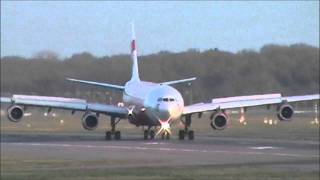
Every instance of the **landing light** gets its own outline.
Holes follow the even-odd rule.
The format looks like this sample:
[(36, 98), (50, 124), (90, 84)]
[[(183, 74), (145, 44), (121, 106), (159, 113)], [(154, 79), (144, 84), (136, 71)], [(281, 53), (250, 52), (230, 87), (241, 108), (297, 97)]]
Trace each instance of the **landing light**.
[(158, 135), (163, 133), (171, 135), (170, 124), (170, 120), (172, 119), (169, 119), (165, 121), (159, 120), (159, 122), (161, 125), (161, 126), (157, 133), (156, 134), (157, 137)]
[(316, 103), (314, 104), (314, 108), (315, 116), (314, 121), (311, 121), (311, 124), (314, 125), (319, 126), (319, 121), (318, 116), (319, 118), (318, 111), (318, 104)]
[(46, 112), (45, 111), (44, 116), (48, 116), (48, 113)]
[(24, 113), (24, 116), (27, 117), (32, 115), (32, 113)]
[(245, 113), (244, 108), (241, 108), (240, 111), (240, 116), (239, 120), (240, 124), (247, 125), (247, 123), (245, 119)]
[(64, 124), (64, 120), (62, 118), (60, 121), (61, 126), (62, 125)]
[(317, 117), (312, 121), (309, 122), (313, 125), (319, 126), (319, 121)]
[(266, 116), (264, 119), (264, 124), (268, 124), (268, 120)]
[(120, 102), (116, 105), (119, 107), (124, 107), (124, 103), (122, 102)]
[(263, 123), (264, 121), (264, 124), (272, 126), (273, 125), (277, 125), (278, 123), (278, 121), (277, 120), (269, 119), (268, 121), (267, 117), (265, 117)]

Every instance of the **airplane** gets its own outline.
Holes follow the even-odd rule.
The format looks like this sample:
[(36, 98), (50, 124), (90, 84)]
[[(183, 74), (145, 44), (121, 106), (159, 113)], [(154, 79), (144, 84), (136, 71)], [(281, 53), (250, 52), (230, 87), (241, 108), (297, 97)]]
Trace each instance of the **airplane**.
[[(246, 108), (256, 106), (268, 106), (273, 105), (277, 106), (277, 115), (280, 121), (290, 121), (294, 113), (294, 108), (288, 103), (302, 101), (319, 100), (320, 95), (318, 94), (296, 96), (282, 97), (281, 94), (270, 94), (230, 97), (212, 99), (211, 102), (202, 102), (185, 106), (183, 98), (181, 94), (173, 85), (190, 82), (196, 80), (195, 77), (184, 79), (158, 83), (142, 81), (139, 75), (136, 41), (134, 27), (132, 24), (131, 58), (132, 60), (132, 70), (131, 79), (123, 85), (118, 85), (106, 83), (67, 78), (67, 80), (72, 82), (110, 89), (122, 92), (123, 96), (123, 106), (98, 103), (90, 103), (83, 99), (58, 97), (21, 95), (14, 95), (11, 97), (1, 97), (1, 103), (11, 104), (7, 110), (7, 116), (10, 121), (15, 122), (19, 122), (23, 117), (27, 107), (31, 106), (48, 108), (48, 114), (53, 108), (60, 109), (71, 110), (72, 115), (77, 111), (84, 112), (82, 119), (82, 125), (85, 130), (94, 130), (98, 125), (100, 113), (110, 117), (111, 130), (106, 130), (105, 139), (109, 140), (113, 139), (117, 140), (121, 140), (121, 132), (115, 128), (120, 120), (126, 119), (132, 124), (136, 126), (149, 127), (144, 130), (143, 139), (153, 139), (158, 136), (164, 139), (170, 139), (171, 131), (170, 125), (174, 122), (179, 120), (184, 124), (184, 129), (179, 130), (178, 136), (180, 141), (186, 138), (190, 140), (194, 140), (194, 131), (190, 129), (193, 114), (198, 114), (200, 118), (203, 112), (210, 112), (211, 127), (216, 130), (222, 130), (226, 128), (230, 122), (230, 118), (226, 111), (227, 109)], [(157, 134), (154, 132), (158, 128)]]

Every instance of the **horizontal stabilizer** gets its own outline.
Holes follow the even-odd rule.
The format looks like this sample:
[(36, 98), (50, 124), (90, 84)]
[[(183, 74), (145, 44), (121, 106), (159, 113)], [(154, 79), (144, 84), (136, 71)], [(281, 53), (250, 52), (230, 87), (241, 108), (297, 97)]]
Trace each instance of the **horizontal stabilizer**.
[(117, 90), (122, 90), (120, 91), (124, 90), (124, 86), (115, 85), (111, 84), (98, 82), (90, 81), (81, 80), (75, 79), (67, 78), (67, 80), (74, 82), (90, 85), (100, 87), (112, 89)]
[(175, 84), (184, 83), (190, 82), (196, 80), (196, 77), (192, 77), (192, 78), (178, 80), (163, 82), (159, 84), (171, 85)]

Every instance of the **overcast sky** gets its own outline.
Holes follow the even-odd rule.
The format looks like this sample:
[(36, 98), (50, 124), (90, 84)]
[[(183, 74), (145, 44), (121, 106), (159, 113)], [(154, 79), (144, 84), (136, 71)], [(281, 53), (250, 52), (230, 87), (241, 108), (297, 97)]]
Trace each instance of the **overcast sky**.
[(183, 51), (193, 47), (202, 50), (215, 48), (235, 52), (244, 49), (250, 49), (259, 50), (264, 44), (283, 44), (304, 43), (319, 47), (319, 1), (313, 1), (251, 2), (247, 1), (241, 2), (198, 2), (194, 1), (188, 2), (167, 2), (163, 1), (155, 2), (119, 2), (113, 1), (109, 2), (97, 1), (92, 2), (78, 1), (63, 1), (59, 2), (51, 1), (12, 1), (1, 1), (1, 56), (12, 55), (17, 55), (30, 57), (42, 50), (52, 50), (64, 57), (77, 53), (86, 51), (98, 56), (111, 55), (130, 52), (129, 45), (131, 35), (130, 22), (135, 21), (138, 53), (143, 54), (155, 53), (164, 50), (176, 52)]

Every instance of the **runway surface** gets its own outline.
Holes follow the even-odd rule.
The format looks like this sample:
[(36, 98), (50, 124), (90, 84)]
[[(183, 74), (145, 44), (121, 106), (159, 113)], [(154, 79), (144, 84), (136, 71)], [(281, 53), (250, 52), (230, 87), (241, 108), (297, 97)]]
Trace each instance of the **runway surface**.
[(123, 167), (178, 166), (212, 165), (215, 166), (235, 166), (247, 165), (257, 166), (261, 165), (273, 168), (296, 169), (304, 171), (319, 171), (319, 142), (315, 141), (295, 141), (271, 139), (239, 138), (218, 138), (202, 136), (197, 136), (194, 141), (185, 140), (181, 141), (175, 139), (169, 140), (152, 140), (146, 141), (142, 140), (138, 137), (125, 137), (127, 140), (115, 141), (104, 141), (101, 136), (57, 135), (32, 135), (2, 134), (1, 141), (1, 156), (5, 158), (15, 157), (16, 159), (52, 161), (83, 162), (88, 163), (81, 163), (66, 167), (56, 166), (58, 167), (38, 167), (46, 170), (73, 169), (77, 169), (82, 168), (86, 169), (109, 168)]

